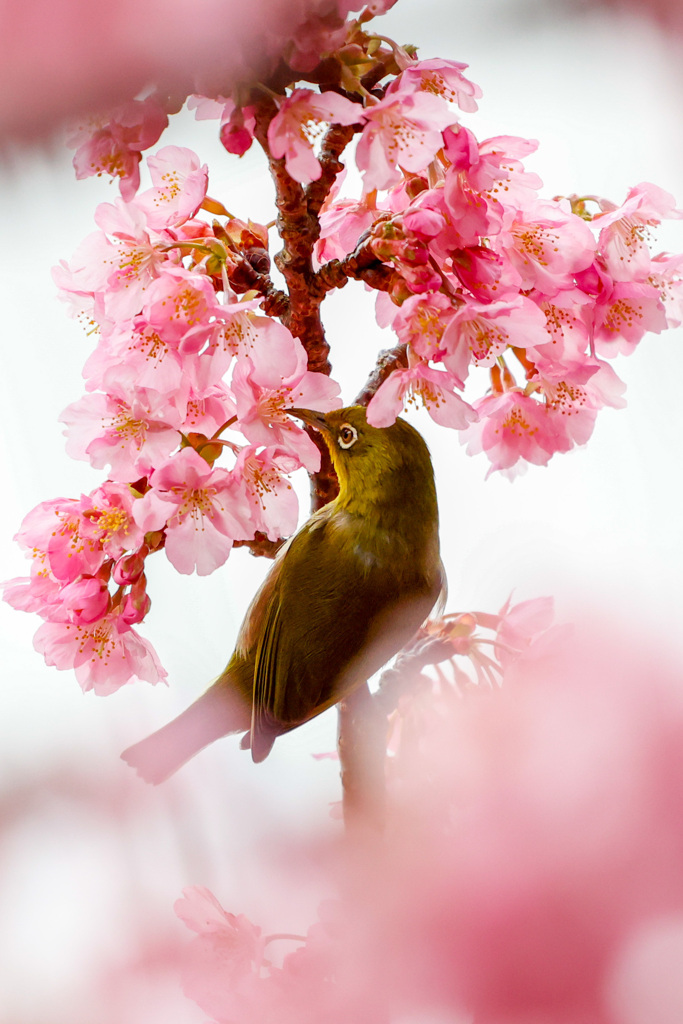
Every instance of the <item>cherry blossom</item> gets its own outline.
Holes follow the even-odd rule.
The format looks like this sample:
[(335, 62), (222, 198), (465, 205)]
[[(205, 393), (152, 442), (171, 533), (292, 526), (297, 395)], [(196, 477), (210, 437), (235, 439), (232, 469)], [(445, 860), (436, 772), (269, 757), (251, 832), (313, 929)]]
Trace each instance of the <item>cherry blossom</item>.
[(136, 202), (145, 214), (150, 228), (160, 229), (181, 223), (194, 216), (206, 196), (208, 177), (208, 165), (202, 165), (194, 152), (184, 147), (168, 146), (158, 151), (156, 155), (147, 158), (147, 163), (155, 187), (138, 195)]
[(112, 479), (132, 482), (145, 475), (158, 461), (171, 453), (180, 443), (179, 429), (182, 420), (177, 410), (167, 402), (164, 397), (148, 390), (137, 389), (128, 399), (114, 394), (90, 394), (69, 406), (59, 418), (66, 424), (67, 452), (74, 458), (87, 460), (97, 469), (109, 465)]
[(298, 468), (299, 460), (278, 447), (258, 450), (253, 446), (248, 446), (240, 450), (234, 470), (234, 474), (250, 508), (251, 519), (255, 530), (265, 533), (268, 538), (274, 541), (291, 535), (295, 531), (298, 518), (298, 501), (291, 484), (285, 475)]
[(596, 301), (594, 322), (595, 326), (594, 338), (596, 351), (610, 358), (616, 353), (631, 354), (647, 332), (659, 333), (667, 327), (665, 309), (657, 289), (648, 283), (626, 282), (614, 282), (613, 288), (603, 292)]
[(406, 403), (422, 403), (432, 418), (440, 425), (463, 429), (477, 418), (476, 411), (454, 391), (463, 386), (462, 381), (451, 372), (438, 370), (416, 359), (408, 369), (394, 371), (382, 384), (368, 405), (367, 419), (370, 424), (376, 427), (385, 427), (394, 422)]
[(535, 343), (543, 345), (548, 340), (543, 314), (529, 298), (519, 295), (514, 300), (484, 303), (469, 299), (456, 311), (443, 334), (443, 362), (448, 370), (463, 380), (467, 377), (470, 363), (480, 366), (490, 366), (510, 347), (524, 348)]
[(321, 133), (321, 126), (326, 123), (350, 125), (360, 120), (363, 110), (362, 106), (332, 92), (317, 94), (307, 89), (296, 89), (292, 94), (281, 102), (278, 112), (271, 121), (268, 130), (268, 140), (273, 157), (284, 158), (287, 171), (294, 180), (304, 184), (317, 180), (322, 172), (320, 163), (314, 153), (313, 144)]
[(363, 173), (364, 190), (387, 189), (401, 179), (400, 168), (415, 172), (424, 170), (444, 143), (440, 132), (453, 122), (453, 115), (440, 98), (423, 92), (410, 93), (400, 90), (364, 110), (363, 117), (365, 124), (356, 152), (356, 163)]
[[(305, 352), (302, 359), (297, 348), (285, 354), (285, 376), (278, 375), (278, 364), (256, 367), (248, 356), (237, 360), (232, 380), (232, 388), (236, 402), (238, 426), (253, 445), (279, 446), (295, 456), (309, 472), (316, 472), (320, 465), (320, 452), (308, 435), (296, 425), (286, 413), (287, 408), (298, 407), (317, 409), (324, 412), (340, 406), (339, 385), (323, 374), (306, 370)], [(294, 353), (294, 369), (290, 369), (292, 352)]]
[(38, 562), (39, 570), (49, 572), (53, 578), (65, 582), (73, 581), (82, 574), (91, 575), (97, 572), (104, 560), (105, 555), (88, 514), (92, 507), (89, 497), (83, 494), (79, 499), (58, 498), (41, 503), (27, 514), (14, 539)]
[(548, 412), (545, 406), (516, 388), (502, 393), (494, 393), (472, 403), (480, 418), (461, 434), (469, 455), (485, 452), (491, 463), (487, 476), (495, 470), (505, 471), (505, 475), (514, 476), (519, 470), (519, 459), (538, 465), (546, 465), (555, 451), (566, 450), (565, 436)]
[(77, 179), (81, 179), (93, 175), (107, 174), (114, 178), (118, 177), (121, 194), (126, 201), (132, 199), (138, 189), (140, 181), (139, 165), (142, 151), (155, 143), (168, 123), (168, 117), (158, 100), (153, 95), (144, 100), (133, 100), (122, 105), (109, 115), (90, 125), (84, 125), (73, 130), (68, 140), (69, 144), (77, 147), (73, 161)]
[(448, 101), (456, 103), (463, 111), (471, 113), (479, 109), (476, 100), (482, 96), (481, 88), (470, 81), (461, 73), (469, 66), (465, 63), (437, 58), (432, 58), (409, 65), (398, 78), (391, 82), (387, 90), (387, 96), (398, 91), (413, 89), (442, 97)]
[(512, 211), (498, 242), (520, 275), (522, 289), (535, 288), (545, 295), (553, 297), (560, 290), (572, 287), (574, 274), (588, 267), (593, 260), (596, 242), (587, 224), (568, 210), (563, 203), (551, 203), (544, 200), (527, 209)]
[(200, 575), (207, 575), (226, 562), (235, 539), (254, 535), (247, 503), (239, 496), (235, 479), (224, 469), (214, 469), (193, 449), (185, 448), (155, 468), (149, 479), (151, 489), (135, 504), (133, 512), (136, 522), (144, 532), (165, 529), (165, 553), (178, 572), (189, 574), (195, 571)]
[(655, 185), (645, 182), (630, 189), (621, 207), (613, 208), (613, 204), (603, 201), (601, 205), (607, 212), (596, 215), (595, 224), (600, 228), (599, 243), (608, 272), (615, 281), (625, 281), (642, 280), (647, 277), (650, 269), (650, 254), (645, 235), (649, 227), (658, 225), (663, 218), (680, 218), (683, 213), (676, 209), (674, 197)]
[(140, 680), (154, 684), (165, 680), (167, 674), (161, 665), (151, 645), (123, 621), (118, 609), (114, 609), (105, 617), (89, 624), (76, 625), (68, 622), (46, 621), (38, 630), (34, 639), (34, 648), (43, 655), (47, 664), (62, 669), (72, 668), (83, 691), (92, 690), (100, 696), (111, 694), (124, 685)]

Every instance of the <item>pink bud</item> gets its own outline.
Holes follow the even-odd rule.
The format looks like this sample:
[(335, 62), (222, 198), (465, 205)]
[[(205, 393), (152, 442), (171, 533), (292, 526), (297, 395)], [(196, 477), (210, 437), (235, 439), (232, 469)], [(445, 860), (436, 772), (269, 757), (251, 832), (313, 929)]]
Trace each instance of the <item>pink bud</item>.
[(118, 585), (123, 586), (135, 583), (140, 577), (144, 570), (144, 555), (141, 551), (125, 555), (118, 559), (114, 566), (112, 575), (114, 580)]

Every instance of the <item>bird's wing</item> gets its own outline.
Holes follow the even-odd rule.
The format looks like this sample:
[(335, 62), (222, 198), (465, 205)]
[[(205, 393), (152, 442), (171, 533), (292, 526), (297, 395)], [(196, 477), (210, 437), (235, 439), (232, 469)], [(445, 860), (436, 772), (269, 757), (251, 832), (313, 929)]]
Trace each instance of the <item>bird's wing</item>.
[(350, 543), (341, 542), (330, 514), (318, 514), (293, 538), (284, 560), (273, 570), (274, 581), (253, 608), (259, 617), (254, 664), (253, 708), (251, 742), (254, 760), (265, 758), (276, 736), (299, 724), (342, 698), (350, 689), (384, 664), (412, 635), (430, 611), (439, 590), (428, 589), (407, 595), (401, 592), (401, 585), (389, 566), (374, 563), (372, 556)]

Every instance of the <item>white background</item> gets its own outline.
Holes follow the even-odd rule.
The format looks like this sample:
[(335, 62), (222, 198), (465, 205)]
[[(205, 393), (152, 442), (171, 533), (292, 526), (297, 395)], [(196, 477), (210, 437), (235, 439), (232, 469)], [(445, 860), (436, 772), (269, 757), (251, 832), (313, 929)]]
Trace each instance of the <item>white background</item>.
[[(274, 904), (276, 880), (290, 870), (299, 838), (312, 826), (324, 839), (339, 827), (327, 810), (340, 796), (336, 763), (310, 756), (334, 748), (336, 722), (334, 710), (278, 742), (268, 762), (256, 767), (231, 739), (216, 744), (161, 789), (144, 788), (118, 759), (120, 750), (184, 708), (225, 665), (247, 603), (269, 566), (240, 549), (211, 578), (181, 577), (158, 555), (148, 571), (153, 609), (144, 627), (169, 674), (169, 688), (137, 684), (104, 699), (81, 693), (73, 675), (46, 668), (31, 646), (38, 619), (0, 605), (2, 683), (0, 761), (0, 1005), (11, 1024), (80, 1024), (94, 1019), (92, 999), (100, 974), (124, 965), (148, 935), (184, 933), (170, 910), (183, 885), (208, 884), (228, 909), (277, 931), (304, 929), (312, 922), (318, 896), (312, 865), (302, 865), (299, 885)], [(610, 608), (626, 630), (676, 635), (682, 603), (681, 451), (683, 359), (680, 330), (644, 339), (633, 356), (613, 364), (628, 386), (626, 411), (603, 411), (589, 445), (511, 482), (494, 475), (486, 482), (487, 460), (467, 457), (454, 434), (434, 426), (425, 414), (413, 416), (433, 451), (441, 509), (443, 554), (450, 581), (449, 610), (497, 610), (512, 590), (518, 599), (555, 594), (560, 618), (578, 601)], [(664, 43), (649, 25), (553, 4), (482, 1), (467, 12), (444, 0), (400, 0), (396, 10), (376, 22), (377, 31), (420, 46), (420, 56), (465, 60), (484, 93), (479, 113), (462, 118), (480, 139), (500, 133), (540, 139), (540, 151), (525, 162), (544, 179), (544, 195), (593, 192), (621, 202), (630, 186), (646, 179), (672, 192), (682, 205), (680, 42)], [(24, 575), (29, 569), (11, 539), (25, 513), (42, 500), (90, 491), (103, 477), (88, 466), (67, 459), (57, 416), (82, 394), (81, 369), (92, 344), (57, 300), (49, 269), (93, 229), (94, 206), (115, 196), (115, 187), (97, 179), (75, 182), (68, 152), (56, 144), (46, 152), (18, 152), (2, 169), (0, 279), (3, 342), (0, 577)], [(210, 192), (238, 215), (266, 221), (273, 217), (271, 183), (255, 150), (240, 161), (225, 154), (215, 138), (216, 124), (180, 116), (161, 141), (192, 147), (210, 167)], [(376, 351), (392, 342), (374, 323), (373, 298), (352, 282), (323, 307), (334, 367), (345, 401), (351, 401), (374, 363)], [(153, 993), (143, 977), (116, 985), (119, 996), (97, 1004), (97, 1021), (202, 1021), (206, 1017), (182, 998), (171, 975)], [(658, 231), (656, 250), (683, 251), (683, 223), (675, 221)], [(308, 483), (301, 479), (303, 518)]]

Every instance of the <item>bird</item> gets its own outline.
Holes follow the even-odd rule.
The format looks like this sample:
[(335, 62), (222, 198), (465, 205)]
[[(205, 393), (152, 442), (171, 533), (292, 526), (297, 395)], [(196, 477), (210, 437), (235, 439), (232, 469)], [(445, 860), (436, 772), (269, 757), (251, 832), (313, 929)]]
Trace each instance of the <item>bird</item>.
[(446, 585), (439, 549), (438, 508), (432, 463), (427, 445), (419, 432), (399, 416), (391, 426), (377, 427), (368, 424), (365, 407), (355, 405), (324, 413), (308, 409), (286, 410), (323, 435), (339, 482), (338, 496), (313, 514), (281, 548), (246, 613), (234, 651), (223, 673), (195, 702), (170, 723), (124, 751), (121, 756), (144, 780), (158, 785), (203, 748), (224, 735), (243, 731), (242, 746), (250, 748), (253, 762), (264, 761), (277, 737), (303, 724), (348, 696), (402, 649), (428, 617)]

